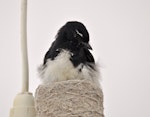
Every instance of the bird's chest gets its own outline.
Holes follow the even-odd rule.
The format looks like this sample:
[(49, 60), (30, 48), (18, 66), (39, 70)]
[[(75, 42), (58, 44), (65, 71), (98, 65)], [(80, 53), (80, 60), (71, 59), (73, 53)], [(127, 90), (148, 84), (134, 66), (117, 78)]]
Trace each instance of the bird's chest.
[(60, 53), (54, 60), (50, 60), (50, 58), (47, 62), (47, 67), (45, 69), (44, 78), (46, 78), (51, 81), (61, 81), (65, 80), (74, 79), (78, 76), (79, 72), (77, 67), (76, 69), (73, 64), (70, 60), (71, 56), (71, 53), (68, 51), (64, 51)]

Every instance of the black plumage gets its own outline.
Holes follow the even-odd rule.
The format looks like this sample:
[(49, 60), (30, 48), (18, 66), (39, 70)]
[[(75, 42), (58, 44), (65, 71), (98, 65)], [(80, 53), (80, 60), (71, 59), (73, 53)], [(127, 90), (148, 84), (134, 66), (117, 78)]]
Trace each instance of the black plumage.
[(75, 67), (77, 67), (81, 63), (89, 66), (94, 69), (93, 65), (91, 64), (95, 64), (95, 61), (93, 56), (89, 50), (90, 49), (92, 49), (90, 45), (89, 44), (89, 34), (85, 26), (80, 22), (74, 21), (70, 21), (72, 22), (68, 22), (59, 30), (55, 40), (52, 44), (50, 48), (47, 52), (44, 59), (43, 65), (45, 65), (48, 59), (54, 60), (63, 50), (65, 50), (69, 51), (71, 55), (70, 60), (74, 66)]

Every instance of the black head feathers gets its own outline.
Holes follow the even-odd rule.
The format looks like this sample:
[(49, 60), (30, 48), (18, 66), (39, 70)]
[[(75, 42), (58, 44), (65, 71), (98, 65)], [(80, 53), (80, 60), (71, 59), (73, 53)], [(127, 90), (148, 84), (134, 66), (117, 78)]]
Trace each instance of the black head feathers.
[(69, 22), (68, 22), (59, 30), (57, 35), (56, 38), (57, 39), (61, 40), (62, 38), (65, 39), (67, 40), (65, 41), (73, 40), (71, 39), (76, 39), (84, 42), (87, 43), (89, 42), (89, 34), (85, 26), (80, 22), (75, 21), (71, 21)]

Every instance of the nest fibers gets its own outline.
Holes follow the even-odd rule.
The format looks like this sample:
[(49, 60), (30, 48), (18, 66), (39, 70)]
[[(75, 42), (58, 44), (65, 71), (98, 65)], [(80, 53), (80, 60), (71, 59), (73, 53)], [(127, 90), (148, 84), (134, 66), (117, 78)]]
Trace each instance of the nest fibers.
[(103, 112), (103, 93), (100, 87), (93, 84), (93, 82), (86, 80), (70, 80), (66, 81), (56, 82), (52, 84), (44, 84), (39, 86), (36, 91), (35, 98), (36, 109), (37, 113), (37, 117), (104, 117)]

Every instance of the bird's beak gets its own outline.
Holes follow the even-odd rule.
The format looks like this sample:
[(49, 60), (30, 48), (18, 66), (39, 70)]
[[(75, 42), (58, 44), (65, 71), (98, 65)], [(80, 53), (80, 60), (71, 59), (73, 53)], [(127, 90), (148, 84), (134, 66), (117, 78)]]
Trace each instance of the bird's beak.
[(92, 48), (90, 44), (88, 43), (83, 42), (82, 44), (86, 47), (85, 48), (92, 50)]

